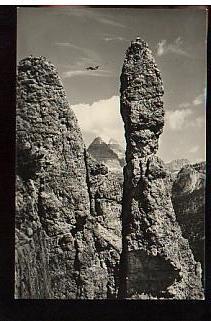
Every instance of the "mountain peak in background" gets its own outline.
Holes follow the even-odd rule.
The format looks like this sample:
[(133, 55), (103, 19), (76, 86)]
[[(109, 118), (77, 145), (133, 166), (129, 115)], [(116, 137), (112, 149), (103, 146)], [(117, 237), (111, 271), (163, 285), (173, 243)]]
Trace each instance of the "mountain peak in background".
[(190, 164), (190, 161), (187, 159), (176, 159), (174, 160), (173, 160), (167, 163), (165, 163), (166, 168), (171, 172), (179, 172), (181, 168), (185, 166), (186, 165)]
[(101, 144), (105, 144), (105, 143), (102, 139), (101, 137), (96, 137), (90, 145), (90, 146), (93, 145)]
[(108, 144), (107, 143), (103, 141), (101, 137), (96, 137), (93, 141), (88, 148), (88, 151), (91, 155), (93, 157), (98, 161), (103, 163), (108, 167), (110, 171), (122, 171), (122, 167), (124, 166), (124, 157), (125, 152), (122, 146), (115, 140), (111, 138)]

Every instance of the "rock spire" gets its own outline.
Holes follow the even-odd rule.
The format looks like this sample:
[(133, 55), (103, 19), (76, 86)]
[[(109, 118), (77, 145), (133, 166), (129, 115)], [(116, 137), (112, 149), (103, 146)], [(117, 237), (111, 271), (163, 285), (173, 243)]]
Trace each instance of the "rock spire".
[(201, 280), (201, 268), (199, 263), (195, 261), (187, 240), (182, 237), (181, 230), (176, 220), (169, 193), (165, 185), (166, 172), (163, 166), (163, 162), (155, 155), (158, 148), (158, 140), (164, 125), (164, 111), (162, 98), (164, 91), (161, 76), (158, 68), (146, 42), (138, 38), (131, 43), (126, 53), (121, 76), (121, 114), (124, 122), (127, 147), (126, 152), (126, 165), (124, 169), (123, 205), (122, 213), (123, 235), (123, 250), (121, 258), (121, 276), (119, 298), (166, 299), (203, 299)]

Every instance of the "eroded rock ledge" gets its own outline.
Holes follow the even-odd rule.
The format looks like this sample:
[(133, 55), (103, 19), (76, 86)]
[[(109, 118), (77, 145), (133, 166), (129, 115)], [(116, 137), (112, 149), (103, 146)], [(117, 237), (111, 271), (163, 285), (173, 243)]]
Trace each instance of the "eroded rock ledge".
[(164, 120), (164, 112), (162, 98), (164, 91), (160, 73), (147, 44), (139, 38), (132, 42), (126, 53), (121, 76), (121, 113), (125, 126), (125, 135), (127, 144), (126, 157), (127, 164), (124, 169), (123, 205), (122, 213), (123, 217), (123, 248), (120, 265), (121, 273), (119, 298), (135, 298), (184, 299), (203, 299), (203, 294), (201, 280), (201, 265), (195, 261), (187, 240), (182, 237), (181, 230), (176, 220), (169, 192), (165, 185), (166, 172), (160, 159), (155, 155), (158, 148), (158, 139), (163, 130)]

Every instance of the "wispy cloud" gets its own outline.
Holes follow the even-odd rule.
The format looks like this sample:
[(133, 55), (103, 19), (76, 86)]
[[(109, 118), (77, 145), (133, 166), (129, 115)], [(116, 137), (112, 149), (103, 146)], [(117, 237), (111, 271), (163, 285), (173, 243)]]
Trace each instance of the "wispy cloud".
[(187, 119), (192, 113), (193, 112), (189, 109), (180, 109), (182, 110), (168, 111), (167, 111), (165, 116), (166, 120), (166, 123), (169, 129), (177, 131), (183, 129), (185, 122)]
[(55, 42), (55, 46), (60, 47), (66, 48), (70, 48), (78, 51), (79, 53), (79, 58), (84, 60), (85, 59), (89, 60), (89, 62), (99, 63), (101, 60), (100, 56), (93, 50), (88, 48), (79, 46), (71, 42)]
[(188, 102), (182, 102), (184, 103), (180, 103), (178, 107), (182, 109), (189, 107), (190, 107), (191, 104)]
[[(83, 8), (85, 7), (81, 8), (72, 8), (69, 10), (60, 9), (60, 13), (70, 16), (81, 17), (84, 19), (89, 19), (99, 22), (99, 23), (114, 27), (125, 28), (125, 25), (117, 21), (113, 16), (107, 15), (102, 13), (98, 10), (97, 9), (93, 10), (89, 8)], [(56, 13), (58, 14), (58, 10)]]
[(56, 42), (55, 45), (59, 47), (69, 47), (77, 49), (78, 49), (80, 48), (72, 43), (68, 42)]
[(91, 76), (99, 76), (104, 77), (110, 75), (110, 72), (105, 70), (97, 70), (94, 74), (93, 70), (91, 73), (86, 70), (87, 67), (94, 65), (103, 65), (102, 60), (98, 53), (91, 49), (84, 47), (82, 47), (70, 42), (55, 42), (55, 46), (62, 48), (72, 49), (77, 51), (75, 54), (76, 61), (71, 65), (71, 64), (65, 66), (63, 63), (64, 68), (69, 70), (64, 71), (62, 75), (63, 75), (64, 78), (68, 78), (76, 76), (85, 74), (89, 74)]
[(185, 56), (190, 56), (188, 52), (184, 50), (183, 46), (182, 48), (183, 42), (181, 38), (182, 37), (178, 37), (171, 43), (166, 40), (165, 39), (160, 41), (157, 46), (157, 54), (158, 56), (162, 56), (168, 54), (168, 53), (172, 53)]
[(115, 37), (110, 36), (106, 36), (105, 38), (104, 36), (104, 41), (108, 42), (113, 41), (124, 41), (128, 42), (129, 40), (123, 37), (119, 36), (113, 36)]
[(103, 70), (97, 70), (92, 71), (84, 69), (85, 70), (71, 70), (63, 72), (62, 75), (63, 78), (70, 78), (78, 76), (82, 76), (99, 77), (111, 77), (112, 75), (113, 74), (109, 71)]
[(98, 22), (109, 25), (116, 27), (125, 28), (125, 24), (124, 26), (123, 24), (111, 19), (111, 18), (104, 17), (101, 15), (100, 17), (98, 14), (97, 18), (95, 15), (95, 18)]
[(205, 131), (205, 123), (206, 119), (204, 114), (203, 116), (200, 116), (196, 118), (189, 122), (188, 121), (187, 127), (188, 127), (192, 128), (191, 127), (195, 129), (198, 128), (204, 128)]
[(193, 109), (176, 109), (178, 110), (171, 111), (167, 111), (165, 117), (166, 122), (166, 126), (168, 130), (179, 131), (189, 128), (199, 129), (200, 128), (204, 128), (205, 130), (205, 122), (206, 120), (205, 115), (199, 116), (194, 118), (193, 115), (194, 117)]
[(194, 147), (190, 148), (189, 152), (191, 153), (195, 153), (199, 150), (199, 146), (192, 146)]
[(200, 105), (205, 103), (205, 93), (201, 94), (195, 97), (194, 101), (193, 99), (193, 104), (196, 105)]

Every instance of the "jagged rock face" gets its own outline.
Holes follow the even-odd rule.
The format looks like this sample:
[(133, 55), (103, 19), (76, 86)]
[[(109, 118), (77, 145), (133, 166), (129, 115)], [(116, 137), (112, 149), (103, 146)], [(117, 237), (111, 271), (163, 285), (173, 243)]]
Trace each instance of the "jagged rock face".
[(172, 188), (172, 200), (176, 216), (182, 230), (183, 236), (188, 239), (196, 261), (200, 261), (200, 262), (204, 271), (204, 247), (205, 229), (204, 225), (205, 205), (205, 193), (206, 171), (205, 162), (192, 165), (188, 165), (182, 168), (178, 174)]
[[(107, 285), (107, 289), (104, 293), (103, 298), (113, 299), (117, 297), (119, 282), (119, 268), (120, 254), (122, 249), (121, 224), (122, 196), (123, 176), (116, 173), (109, 172), (106, 166), (97, 162), (87, 152), (88, 174), (88, 178), (90, 182), (91, 208), (91, 213), (93, 217), (94, 225), (94, 237), (96, 250), (99, 255), (101, 265), (104, 269), (104, 275), (108, 280)], [(99, 293), (97, 298), (102, 297), (102, 293)]]
[(163, 162), (155, 154), (158, 148), (158, 139), (163, 130), (164, 120), (164, 114), (163, 103), (161, 98), (164, 92), (160, 74), (146, 42), (139, 40), (133, 42), (127, 51), (121, 75), (121, 113), (125, 126), (125, 135), (127, 144), (126, 157), (127, 163), (124, 170), (123, 205), (122, 213), (123, 235), (123, 248), (120, 265), (121, 271), (121, 278), (119, 296), (129, 298), (140, 298), (203, 299), (200, 264), (195, 262), (187, 240), (182, 237), (181, 230), (177, 222), (171, 201), (171, 195), (165, 184), (166, 173)]
[(177, 159), (170, 162), (166, 163), (165, 162), (165, 167), (173, 174), (178, 173), (181, 169), (183, 167), (186, 165), (190, 164), (189, 160), (185, 159)]
[(17, 99), (17, 140), (16, 221), (16, 298), (20, 298), (93, 299), (101, 292), (101, 297), (106, 297), (108, 280), (105, 274), (95, 247), (92, 218), (90, 211), (90, 201), (87, 166), (85, 149), (81, 134), (75, 116), (69, 107), (61, 81), (53, 65), (42, 57), (35, 58), (29, 57), (20, 62), (18, 70)]
[(117, 153), (112, 146), (110, 146), (103, 141), (100, 137), (96, 137), (93, 141), (88, 148), (88, 151), (91, 156), (99, 162), (104, 164), (108, 167), (110, 171), (118, 172), (122, 172), (122, 169), (124, 161), (118, 155), (119, 149)]
[(173, 161), (164, 164), (165, 170), (166, 168), (167, 175), (165, 179), (165, 183), (167, 188), (168, 188), (170, 194), (172, 194), (172, 188), (173, 184), (176, 179), (179, 172), (185, 165), (190, 164), (190, 162), (186, 159), (177, 159), (175, 160), (171, 160)]

